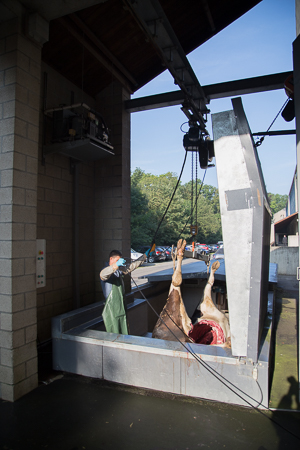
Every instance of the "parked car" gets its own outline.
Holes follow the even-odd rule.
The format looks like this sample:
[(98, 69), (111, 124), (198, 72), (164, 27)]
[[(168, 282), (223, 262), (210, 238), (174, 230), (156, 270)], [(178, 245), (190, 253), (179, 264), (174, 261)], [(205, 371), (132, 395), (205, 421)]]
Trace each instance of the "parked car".
[(159, 246), (165, 250), (166, 260), (171, 260), (172, 258), (171, 254), (172, 252), (172, 248), (168, 246)]
[(197, 248), (198, 252), (200, 251), (204, 251), (206, 253), (210, 253), (210, 248), (205, 244), (198, 244), (200, 245), (196, 245), (196, 250)]
[(131, 248), (131, 261), (135, 261), (136, 260), (140, 257), (143, 256), (143, 253), (136, 252), (136, 251)]
[(213, 254), (211, 259), (214, 260), (220, 259), (224, 259), (224, 248), (222, 248), (224, 247), (220, 248)]
[[(150, 254), (147, 259), (147, 262), (151, 263), (155, 262), (164, 261), (166, 260), (166, 256), (165, 251), (164, 249), (160, 247), (156, 247), (154, 251), (150, 253)], [(141, 246), (137, 248), (140, 252), (144, 253), (151, 247), (149, 246)]]
[(148, 258), (148, 262), (163, 261), (167, 260), (166, 259), (166, 255), (165, 250), (161, 247), (156, 247), (154, 251), (150, 253), (149, 257)]
[(137, 251), (143, 253), (143, 254), (150, 248), (149, 244), (148, 246), (139, 246), (137, 247)]
[(209, 246), (212, 252), (216, 252), (218, 250), (219, 246), (216, 244), (210, 244), (207, 246)]

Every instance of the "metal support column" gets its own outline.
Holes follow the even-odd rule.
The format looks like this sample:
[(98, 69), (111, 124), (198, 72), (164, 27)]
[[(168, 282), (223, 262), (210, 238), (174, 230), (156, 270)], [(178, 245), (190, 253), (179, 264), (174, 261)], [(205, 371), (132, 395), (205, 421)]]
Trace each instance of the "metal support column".
[[(298, 193), (300, 188), (300, 179), (299, 181), (300, 167), (299, 163), (300, 157), (300, 0), (295, 0), (296, 12), (296, 27), (297, 37), (293, 43), (293, 51), (294, 79), (294, 102), (295, 106), (296, 128), (296, 137), (297, 159), (297, 165)], [(299, 380), (300, 368), (300, 343), (299, 341), (298, 346), (299, 355), (298, 353), (298, 378)], [(300, 194), (298, 200), (298, 215), (300, 210)], [(300, 245), (299, 247), (299, 268), (300, 266)], [(300, 319), (299, 319), (298, 330), (300, 329)], [(299, 391), (300, 389), (300, 382), (299, 384)], [(299, 302), (300, 304), (300, 297)], [(300, 281), (299, 284), (300, 287)], [(299, 394), (300, 397), (300, 391)]]

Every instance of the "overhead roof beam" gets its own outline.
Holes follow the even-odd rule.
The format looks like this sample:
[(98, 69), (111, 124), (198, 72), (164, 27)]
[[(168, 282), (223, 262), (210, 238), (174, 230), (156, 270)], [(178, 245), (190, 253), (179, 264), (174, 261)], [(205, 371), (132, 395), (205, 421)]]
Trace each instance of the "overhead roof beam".
[(88, 39), (83, 37), (82, 35), (71, 21), (65, 18), (60, 18), (56, 20), (66, 29), (67, 29), (72, 36), (82, 45), (83, 45), (86, 50), (99, 62), (131, 93), (133, 93), (132, 85), (128, 78), (124, 76), (124, 74), (120, 72), (120, 70), (116, 67), (92, 45)]
[[(288, 76), (292, 74), (292, 72), (283, 72), (275, 74), (226, 82), (203, 86), (203, 90), (208, 100), (217, 99), (267, 91), (281, 89), (284, 87), (284, 83)], [(130, 112), (135, 112), (182, 104), (185, 100), (185, 94), (181, 91), (178, 90), (170, 92), (132, 99), (125, 102), (125, 108)]]
[(207, 18), (211, 28), (211, 29), (213, 33), (216, 29), (211, 12), (211, 11), (208, 4), (207, 0), (202, 0), (202, 2)]
[(190, 110), (199, 123), (202, 130), (206, 132), (204, 115), (208, 112), (206, 105), (208, 102), (204, 92), (187, 58), (183, 49), (158, 0), (124, 0), (129, 10), (142, 28), (149, 39), (160, 56), (163, 63), (168, 69), (172, 75), (176, 84), (181, 88), (184, 97), (185, 103), (184, 107), (185, 111)]
[(78, 28), (84, 32), (84, 33), (95, 45), (107, 58), (111, 63), (113, 65), (135, 86), (139, 85), (137, 82), (127, 70), (120, 62), (107, 48), (82, 20), (74, 13), (69, 15), (70, 19), (75, 23)]

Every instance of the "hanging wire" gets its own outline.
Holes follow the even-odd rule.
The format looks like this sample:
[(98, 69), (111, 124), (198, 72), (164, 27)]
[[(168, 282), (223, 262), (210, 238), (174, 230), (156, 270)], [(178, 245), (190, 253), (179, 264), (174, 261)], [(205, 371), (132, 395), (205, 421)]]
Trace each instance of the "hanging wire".
[(189, 122), (187, 121), (183, 123), (182, 123), (180, 127), (180, 131), (183, 131), (181, 132), (185, 133), (187, 132), (182, 129), (182, 128), (185, 124), (189, 124)]
[(83, 31), (82, 38), (83, 36), (82, 53), (82, 66), (81, 71), (82, 69), (81, 80), (81, 102), (83, 105), (84, 101), (84, 60), (85, 52), (84, 54), (85, 48), (84, 43), (85, 35)]
[[(268, 133), (270, 129), (276, 120), (279, 115), (285, 107), (288, 102), (290, 99), (288, 98), (284, 103), (283, 105), (277, 114), (267, 130), (266, 133)], [(257, 141), (256, 140), (255, 147), (256, 147), (260, 146), (263, 142), (265, 138), (265, 136), (264, 136)]]
[[(197, 201), (201, 192), (203, 185), (205, 177), (207, 170), (206, 168), (203, 176), (202, 182), (199, 189), (198, 195), (196, 199), (196, 201), (192, 209), (192, 214), (195, 207)], [(181, 236), (185, 229), (189, 221), (191, 216), (189, 216), (184, 227), (181, 232), (177, 240), (178, 240), (182, 237)]]
[[(197, 181), (198, 183), (197, 176), (198, 176), (197, 173), (198, 164), (197, 163), (197, 157), (196, 155), (196, 159), (195, 176), (195, 192), (196, 202), (195, 219), (195, 224), (197, 232), (196, 235), (198, 234), (197, 224), (198, 220), (197, 207), (198, 203), (197, 192)], [(197, 242), (197, 239), (196, 240)]]
[(194, 171), (193, 165), (194, 159), (194, 152), (191, 152), (191, 217), (191, 227), (193, 224), (193, 193), (194, 189), (193, 185)]
[[(176, 185), (172, 195), (170, 199), (169, 203), (163, 215), (155, 232), (152, 243), (155, 243), (156, 236), (163, 221), (168, 211), (172, 201), (175, 195), (177, 189), (180, 182), (183, 171), (185, 164), (187, 156), (187, 151), (186, 151), (181, 171)], [(152, 245), (151, 246), (152, 248)]]

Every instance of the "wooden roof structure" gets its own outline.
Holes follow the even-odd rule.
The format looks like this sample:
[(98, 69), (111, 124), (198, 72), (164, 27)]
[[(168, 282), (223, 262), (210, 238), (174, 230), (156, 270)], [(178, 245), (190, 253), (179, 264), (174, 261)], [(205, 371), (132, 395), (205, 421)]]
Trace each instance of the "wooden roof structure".
[[(115, 79), (119, 80), (132, 94), (165, 70), (166, 66), (155, 44), (155, 31), (153, 31), (153, 39), (149, 38), (133, 10), (133, 5), (139, 3), (142, 9), (145, 5), (143, 0), (103, 0), (99, 3), (50, 21), (50, 40), (44, 44), (42, 52), (42, 59), (60, 73), (91, 96), (95, 96), (111, 83)], [(186, 55), (222, 30), (257, 4), (261, 0), (189, 0), (173, 2), (175, 0), (160, 0), (160, 6), (165, 14), (161, 22), (168, 22), (168, 26), (172, 29), (181, 47)], [(146, 0), (152, 2), (158, 3), (158, 0)]]

